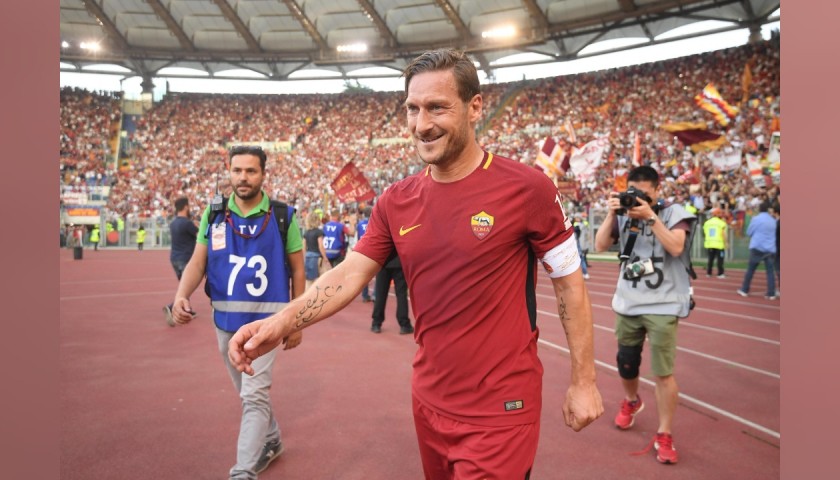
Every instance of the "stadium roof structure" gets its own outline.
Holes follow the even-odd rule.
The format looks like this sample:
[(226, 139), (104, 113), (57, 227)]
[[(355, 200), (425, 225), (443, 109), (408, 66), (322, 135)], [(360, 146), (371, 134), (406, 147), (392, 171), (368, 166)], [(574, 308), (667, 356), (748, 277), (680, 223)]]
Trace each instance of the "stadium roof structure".
[[(115, 73), (103, 65), (123, 66), (122, 75), (140, 75), (144, 80), (167, 76), (163, 68), (178, 67), (196, 70), (195, 78), (233, 78), (228, 72), (245, 71), (255, 78), (274, 80), (322, 78), (314, 70), (328, 70), (340, 78), (354, 78), (357, 70), (373, 67), (387, 67), (381, 77), (397, 77), (412, 57), (432, 48), (453, 47), (467, 51), (489, 78), (493, 78), (494, 63), (501, 58), (524, 53), (539, 54), (521, 65), (572, 60), (595, 54), (582, 52), (586, 47), (605, 40), (637, 38), (642, 42), (596, 53), (605, 53), (748, 27), (753, 35), (759, 34), (761, 25), (779, 19), (770, 17), (780, 8), (779, 0), (60, 0), (61, 71)], [(709, 20), (723, 21), (729, 25), (716, 30), (659, 40), (658, 35), (681, 26)], [(513, 36), (500, 38), (486, 32), (505, 27)], [(98, 45), (98, 51), (79, 47), (82, 43)], [(364, 44), (367, 50), (342, 47)]]

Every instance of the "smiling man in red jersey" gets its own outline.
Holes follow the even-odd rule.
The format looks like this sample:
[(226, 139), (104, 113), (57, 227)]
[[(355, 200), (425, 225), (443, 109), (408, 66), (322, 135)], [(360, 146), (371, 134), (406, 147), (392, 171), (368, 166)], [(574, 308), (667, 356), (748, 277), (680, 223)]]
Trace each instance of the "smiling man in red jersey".
[(367, 232), (344, 262), (324, 275), (299, 299), (269, 318), (245, 326), (230, 340), (230, 360), (242, 371), (251, 372), (251, 362), (290, 334), (330, 316), (348, 304), (395, 252), (399, 254), (409, 286), (418, 348), (413, 364), (412, 390), (414, 419), (426, 479), (528, 479), (534, 459), (539, 435), (543, 368), (538, 357), (535, 290), (538, 259), (551, 278), (559, 312), (571, 353), (571, 379), (563, 407), (565, 423), (577, 432), (603, 414), (602, 400), (595, 382), (591, 306), (583, 277), (571, 222), (565, 215), (557, 189), (540, 171), (483, 150), (475, 140), (475, 125), (482, 115), (483, 102), (474, 65), (464, 53), (449, 49), (425, 52), (405, 68), (407, 122), (417, 154), (428, 168), (389, 187), (374, 207)]

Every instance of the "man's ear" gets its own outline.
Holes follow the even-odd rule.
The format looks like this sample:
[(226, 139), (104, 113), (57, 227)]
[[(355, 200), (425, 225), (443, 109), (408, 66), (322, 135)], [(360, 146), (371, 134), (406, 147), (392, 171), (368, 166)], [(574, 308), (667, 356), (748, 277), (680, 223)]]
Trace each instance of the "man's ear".
[(483, 99), (481, 94), (476, 94), (468, 103), (469, 112), (470, 118), (470, 123), (477, 123), (481, 117), (483, 112)]

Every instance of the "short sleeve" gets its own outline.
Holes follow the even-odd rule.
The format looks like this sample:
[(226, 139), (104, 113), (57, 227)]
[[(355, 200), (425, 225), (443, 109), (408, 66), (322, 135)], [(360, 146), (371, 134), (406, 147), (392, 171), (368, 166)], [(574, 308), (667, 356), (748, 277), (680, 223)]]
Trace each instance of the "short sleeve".
[(387, 220), (387, 214), (390, 189), (381, 195), (379, 200), (374, 207), (370, 216), (365, 234), (359, 239), (354, 248), (354, 251), (358, 252), (375, 261), (381, 265), (385, 264), (393, 251), (395, 247), (390, 232), (389, 224)]
[(549, 251), (561, 244), (575, 233), (571, 222), (562, 205), (563, 198), (557, 189), (547, 177), (541, 174), (537, 176), (531, 176), (532, 188), (525, 207), (526, 215), (526, 228), (530, 244), (537, 257), (541, 258)]
[(200, 224), (198, 228), (197, 236), (196, 240), (198, 244), (208, 245), (208, 240), (205, 234), (207, 232), (209, 221), (209, 205), (203, 212)]

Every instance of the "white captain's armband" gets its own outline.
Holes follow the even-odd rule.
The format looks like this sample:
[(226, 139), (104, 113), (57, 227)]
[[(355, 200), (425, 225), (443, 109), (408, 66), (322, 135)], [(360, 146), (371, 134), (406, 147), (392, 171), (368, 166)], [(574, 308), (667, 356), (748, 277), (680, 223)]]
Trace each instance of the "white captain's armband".
[(553, 248), (540, 260), (543, 266), (551, 278), (556, 278), (566, 276), (577, 270), (581, 262), (577, 247), (575, 236), (572, 234), (567, 240)]

